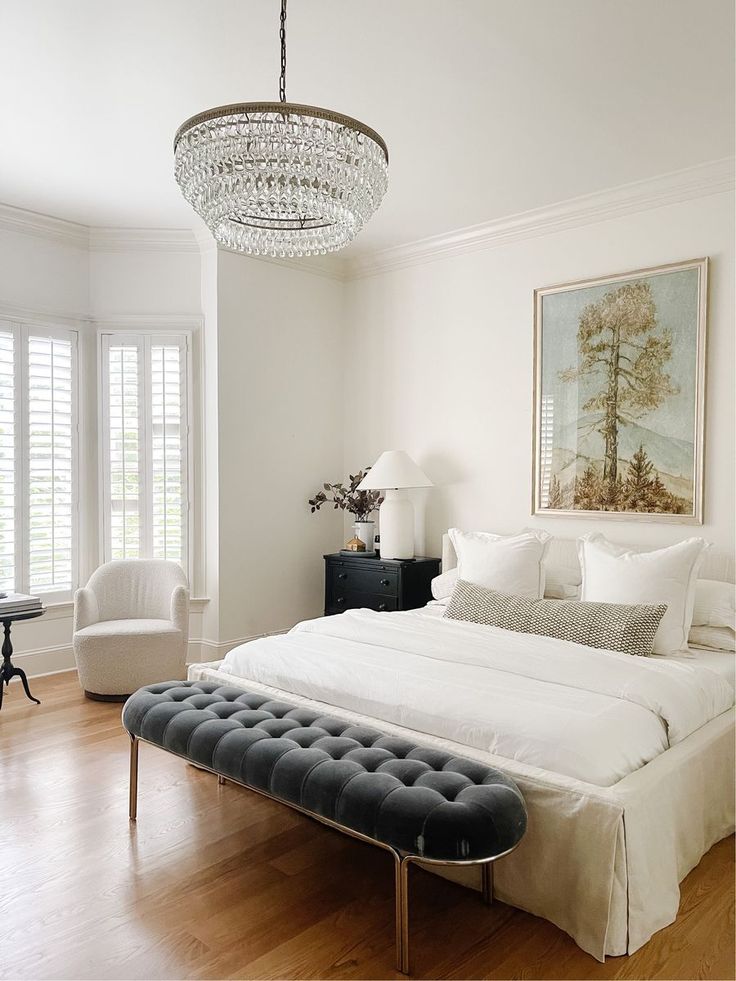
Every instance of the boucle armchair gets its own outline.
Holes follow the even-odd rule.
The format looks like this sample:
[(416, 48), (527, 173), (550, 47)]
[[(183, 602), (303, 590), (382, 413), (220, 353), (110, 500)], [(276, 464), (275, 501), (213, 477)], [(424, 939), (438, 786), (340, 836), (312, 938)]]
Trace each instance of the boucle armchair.
[(96, 570), (85, 587), (76, 591), (74, 601), (73, 647), (81, 686), (89, 698), (121, 702), (141, 686), (183, 677), (188, 643), (189, 595), (186, 576), (178, 563), (166, 560), (135, 559), (108, 562)]

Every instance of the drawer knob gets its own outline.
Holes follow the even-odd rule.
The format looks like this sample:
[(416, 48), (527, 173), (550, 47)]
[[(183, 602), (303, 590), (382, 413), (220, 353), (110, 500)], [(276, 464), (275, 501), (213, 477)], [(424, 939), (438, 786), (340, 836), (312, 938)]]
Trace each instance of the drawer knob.
[(345, 600), (344, 597), (339, 597), (336, 599), (336, 603), (339, 605), (340, 605), (344, 604)]
[(384, 603), (382, 603), (378, 605), (378, 611), (385, 611), (386, 609), (386, 604)]
[(385, 587), (389, 587), (391, 583), (389, 579), (385, 578), (384, 578), (380, 580), (380, 584)]
[(346, 580), (347, 578), (347, 573), (343, 572), (342, 572), (338, 574), (337, 578), (341, 580)]

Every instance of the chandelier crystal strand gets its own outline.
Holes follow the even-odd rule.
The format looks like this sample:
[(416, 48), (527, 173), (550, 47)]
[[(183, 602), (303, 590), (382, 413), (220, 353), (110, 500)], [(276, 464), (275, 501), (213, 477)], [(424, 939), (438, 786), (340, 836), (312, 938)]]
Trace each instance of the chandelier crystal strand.
[(351, 241), (379, 206), (387, 188), (388, 154), (385, 143), (373, 129), (350, 117), (325, 109), (286, 102), (286, 0), (281, 0), (280, 34), (281, 50), (280, 103), (247, 103), (222, 106), (196, 115), (182, 125), (175, 138), (175, 175), (184, 196), (209, 227), (219, 245), (248, 254), (287, 257), (321, 254), (338, 250)]

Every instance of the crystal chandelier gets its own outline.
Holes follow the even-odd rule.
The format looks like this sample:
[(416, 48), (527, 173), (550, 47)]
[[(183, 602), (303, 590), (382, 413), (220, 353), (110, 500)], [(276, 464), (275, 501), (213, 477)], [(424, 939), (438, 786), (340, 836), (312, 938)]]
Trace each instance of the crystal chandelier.
[(226, 248), (250, 254), (283, 257), (323, 254), (341, 249), (351, 241), (379, 206), (387, 188), (388, 150), (380, 135), (360, 121), (330, 110), (286, 102), (286, 0), (281, 0), (280, 31), (281, 59), (280, 102), (244, 103), (216, 107), (191, 117), (178, 130), (174, 142), (175, 176), (184, 196), (208, 226), (217, 242)]

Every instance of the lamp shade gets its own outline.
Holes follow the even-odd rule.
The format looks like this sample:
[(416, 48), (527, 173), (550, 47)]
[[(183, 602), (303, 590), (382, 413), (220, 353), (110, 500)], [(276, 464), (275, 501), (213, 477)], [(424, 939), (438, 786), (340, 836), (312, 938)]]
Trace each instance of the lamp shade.
[(382, 453), (359, 486), (358, 490), (376, 490), (427, 487), (434, 486), (432, 482), (415, 462), (402, 450), (390, 450)]

